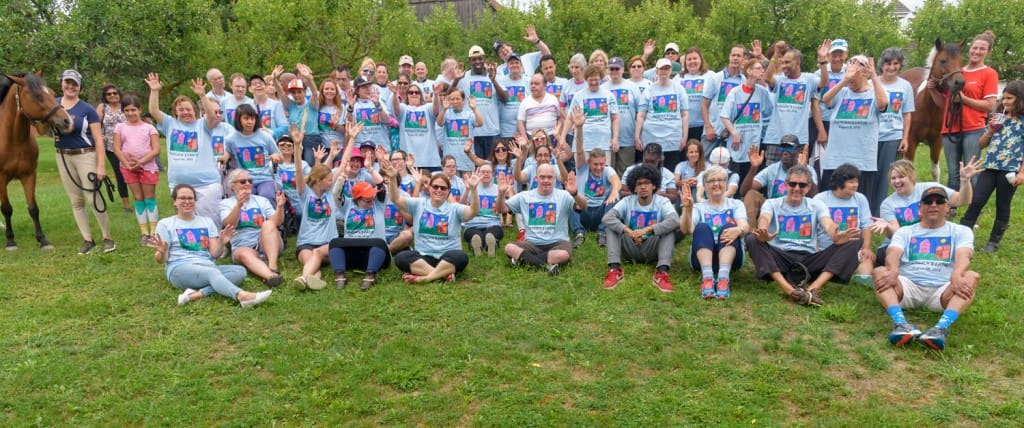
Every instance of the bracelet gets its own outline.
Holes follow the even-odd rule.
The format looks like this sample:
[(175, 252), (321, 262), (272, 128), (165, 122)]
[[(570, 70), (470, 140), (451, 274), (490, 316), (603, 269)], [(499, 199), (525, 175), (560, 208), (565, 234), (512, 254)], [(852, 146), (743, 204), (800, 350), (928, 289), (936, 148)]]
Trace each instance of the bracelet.
[(818, 61), (818, 65), (824, 65), (828, 64), (828, 61)]

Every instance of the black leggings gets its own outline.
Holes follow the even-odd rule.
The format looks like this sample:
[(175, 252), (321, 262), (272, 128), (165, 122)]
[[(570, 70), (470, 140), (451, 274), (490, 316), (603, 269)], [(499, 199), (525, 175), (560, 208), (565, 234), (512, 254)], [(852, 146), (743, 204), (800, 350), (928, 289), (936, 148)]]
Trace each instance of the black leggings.
[(982, 209), (986, 204), (994, 190), (996, 194), (996, 210), (995, 221), (1008, 223), (1011, 215), (1011, 204), (1016, 188), (1005, 177), (1009, 171), (987, 170), (978, 174), (973, 189), (973, 198), (966, 212), (961, 220), (961, 224), (970, 227), (974, 226)]
[(125, 198), (129, 197), (128, 187), (120, 170), (120, 162), (114, 152), (107, 151), (106, 155), (108, 162), (112, 168), (116, 178), (117, 187), (118, 193), (121, 198)]

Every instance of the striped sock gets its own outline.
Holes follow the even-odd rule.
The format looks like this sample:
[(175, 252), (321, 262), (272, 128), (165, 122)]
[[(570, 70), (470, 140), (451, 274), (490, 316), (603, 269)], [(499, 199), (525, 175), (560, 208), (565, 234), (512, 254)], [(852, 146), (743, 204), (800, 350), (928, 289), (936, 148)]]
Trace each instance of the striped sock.
[(134, 206), (135, 214), (142, 234), (148, 234), (147, 225), (146, 209), (144, 201), (140, 200), (134, 200)]

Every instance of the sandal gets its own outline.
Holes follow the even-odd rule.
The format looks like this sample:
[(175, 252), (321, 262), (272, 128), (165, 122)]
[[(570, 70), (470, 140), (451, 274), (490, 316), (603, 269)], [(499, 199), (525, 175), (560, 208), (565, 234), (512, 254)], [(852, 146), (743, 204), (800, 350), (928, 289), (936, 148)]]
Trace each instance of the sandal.
[(796, 303), (802, 305), (809, 305), (811, 301), (811, 294), (805, 290), (801, 288), (795, 288), (788, 296)]
[(263, 280), (263, 282), (268, 288), (272, 289), (277, 287), (281, 285), (284, 280), (279, 274), (275, 273), (275, 274)]
[(368, 274), (364, 277), (360, 286), (360, 291), (367, 291), (375, 285), (376, 279), (375, 275), (372, 276)]
[(347, 282), (347, 277), (343, 275), (340, 275), (335, 277), (335, 285), (337, 290), (341, 290), (342, 289), (346, 286)]

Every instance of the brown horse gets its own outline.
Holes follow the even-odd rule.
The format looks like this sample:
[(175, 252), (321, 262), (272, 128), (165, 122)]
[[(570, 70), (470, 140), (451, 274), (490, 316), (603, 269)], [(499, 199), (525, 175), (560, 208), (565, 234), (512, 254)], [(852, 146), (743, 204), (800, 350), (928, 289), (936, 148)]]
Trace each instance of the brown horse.
[(56, 100), (53, 93), (39, 76), (29, 73), (16, 75), (0, 75), (8, 81), (0, 83), (6, 87), (0, 88), (0, 94), (5, 94), (0, 102), (0, 210), (4, 217), (6, 229), (6, 250), (17, 250), (11, 220), (13, 211), (7, 192), (7, 186), (10, 181), (20, 180), (25, 194), (29, 214), (34, 222), (36, 238), (42, 248), (47, 249), (53, 248), (43, 233), (39, 220), (39, 211), (35, 198), (35, 190), (39, 148), (30, 128), (34, 126), (41, 135), (52, 129), (62, 133), (70, 132), (71, 120), (68, 114)]
[[(956, 94), (963, 89), (965, 81), (961, 71), (963, 59), (960, 53), (965, 42), (943, 44), (938, 37), (927, 63), (928, 68), (917, 67), (906, 70), (901, 76), (908, 81), (916, 91), (915, 100), (915, 110), (912, 114), (908, 147), (905, 155), (912, 162), (919, 142), (925, 141), (931, 149), (932, 173), (934, 180), (938, 181), (940, 173), (939, 159), (942, 148), (941, 130), (946, 114), (946, 93)], [(934, 83), (932, 88), (927, 87), (926, 80)]]

